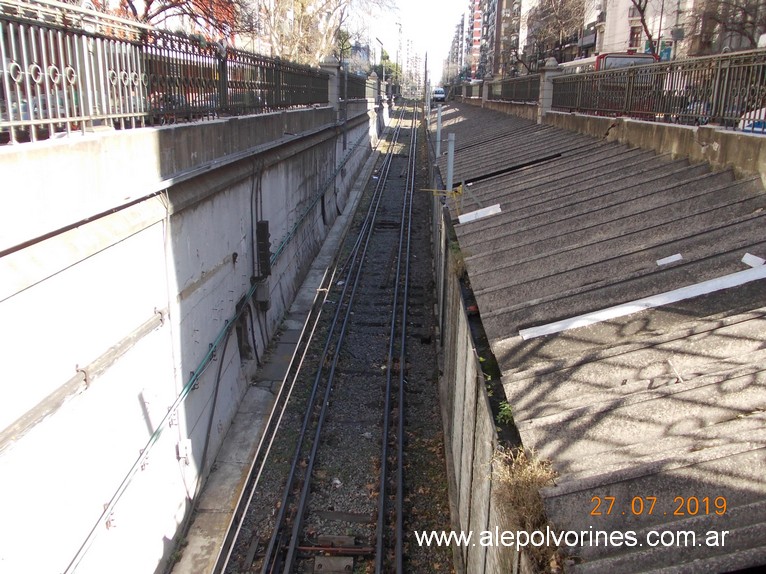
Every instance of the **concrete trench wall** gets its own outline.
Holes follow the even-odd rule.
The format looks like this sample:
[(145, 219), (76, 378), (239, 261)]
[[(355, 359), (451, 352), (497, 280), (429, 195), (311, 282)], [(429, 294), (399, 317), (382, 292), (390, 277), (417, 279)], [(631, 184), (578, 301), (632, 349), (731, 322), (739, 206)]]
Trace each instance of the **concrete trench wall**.
[(448, 212), (442, 209), (441, 199), (435, 199), (433, 212), (434, 230), (433, 234), (436, 287), (438, 300), (437, 307), (442, 345), (441, 356), (440, 398), (445, 440), (446, 462), (452, 511), (452, 530), (466, 534), (471, 533), (473, 545), (452, 547), (457, 573), (531, 572), (526, 562), (513, 548), (506, 548), (499, 544), (479, 544), (481, 534), (504, 530), (502, 513), (493, 496), (493, 460), (499, 441), (479, 359), (469, 324), (469, 320), (458, 276), (462, 265), (459, 254), (449, 240)]
[[(349, 103), (345, 150), (335, 108), (328, 107), (170, 127), (90, 134), (79, 138), (0, 148), (3, 209), (0, 213), (0, 341), (5, 377), (0, 412), (0, 572), (63, 572), (76, 565), (76, 572), (162, 572), (173, 546), (173, 540), (203, 482), (251, 377), (334, 219), (345, 208), (351, 185), (377, 139), (378, 113), (366, 102)], [(259, 297), (269, 303), (252, 302), (236, 328), (231, 323), (240, 300), (252, 290), (255, 219), (269, 220), (272, 252), (279, 252)]]

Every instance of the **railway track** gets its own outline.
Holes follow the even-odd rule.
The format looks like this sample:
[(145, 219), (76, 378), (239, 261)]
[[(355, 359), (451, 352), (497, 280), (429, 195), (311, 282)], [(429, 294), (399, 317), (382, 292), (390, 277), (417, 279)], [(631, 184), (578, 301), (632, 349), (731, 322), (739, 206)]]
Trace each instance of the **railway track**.
[(405, 417), (408, 363), (408, 325), (414, 325), (423, 342), (422, 324), (410, 316), (413, 200), (416, 182), (418, 139), (418, 109), (401, 107), (375, 171), (334, 268), (327, 271), (274, 406), (216, 566), (215, 573), (254, 572), (268, 573), (317, 572), (404, 572), (405, 516)]

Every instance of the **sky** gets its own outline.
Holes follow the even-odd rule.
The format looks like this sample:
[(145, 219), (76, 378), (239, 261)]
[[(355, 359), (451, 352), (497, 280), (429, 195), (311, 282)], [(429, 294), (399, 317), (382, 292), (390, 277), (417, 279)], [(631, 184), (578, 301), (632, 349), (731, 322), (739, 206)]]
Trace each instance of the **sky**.
[(380, 39), (389, 55), (394, 59), (398, 43), (398, 30), (397, 21), (402, 23), (402, 45), (408, 39), (412, 40), (415, 50), (423, 54), (428, 53), (429, 74), (434, 84), (441, 80), (443, 61), (447, 58), (456, 27), (462, 16), (469, 6), (469, 0), (396, 0), (399, 7), (398, 14), (387, 14), (373, 24), (373, 36)]

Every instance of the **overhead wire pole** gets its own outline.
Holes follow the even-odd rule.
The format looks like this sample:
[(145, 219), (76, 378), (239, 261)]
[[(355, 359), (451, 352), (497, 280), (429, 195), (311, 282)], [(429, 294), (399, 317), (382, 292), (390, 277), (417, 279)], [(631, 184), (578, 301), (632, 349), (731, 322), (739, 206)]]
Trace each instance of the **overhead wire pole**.
[(381, 48), (380, 59), (380, 63), (382, 71), (382, 84), (384, 92), (384, 99), (388, 98), (387, 97), (387, 92), (385, 80), (385, 66), (383, 57), (384, 53), (383, 42), (379, 38), (375, 37), (375, 40), (379, 43)]
[[(400, 63), (401, 42), (402, 26), (400, 22), (395, 23), (398, 27), (398, 42), (397, 47), (395, 69), (394, 71), (396, 79), (394, 85), (399, 87), (399, 92), (401, 95), (401, 82), (402, 84), (401, 75), (402, 77)], [(393, 95), (396, 96), (395, 92)]]

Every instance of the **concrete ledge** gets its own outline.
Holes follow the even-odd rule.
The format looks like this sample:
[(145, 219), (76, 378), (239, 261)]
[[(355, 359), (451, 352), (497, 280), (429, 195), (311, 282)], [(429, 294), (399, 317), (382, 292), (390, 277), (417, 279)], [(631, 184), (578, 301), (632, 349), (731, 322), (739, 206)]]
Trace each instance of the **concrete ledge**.
[(766, 186), (766, 137), (723, 129), (713, 126), (696, 127), (643, 121), (625, 118), (615, 118), (591, 116), (558, 112), (548, 112), (543, 117), (544, 124), (644, 149), (651, 149), (661, 153), (670, 153), (675, 158), (686, 158), (695, 163), (706, 162), (716, 169), (725, 169), (732, 168), (739, 175), (747, 175), (758, 174)]
[(259, 146), (277, 146), (305, 134), (336, 126), (336, 111), (330, 107), (323, 107), (160, 127), (118, 131), (110, 130), (28, 144), (0, 147), (0, 170), (2, 174), (3, 198), (13, 206), (0, 215), (0, 250), (126, 204), (183, 178), (185, 174), (218, 167), (227, 158), (235, 157)]
[[(533, 121), (537, 121), (537, 111), (538, 107), (536, 103), (510, 102), (487, 100), (482, 107), (498, 111), (510, 115), (512, 115)], [(473, 101), (467, 102), (473, 104)]]

